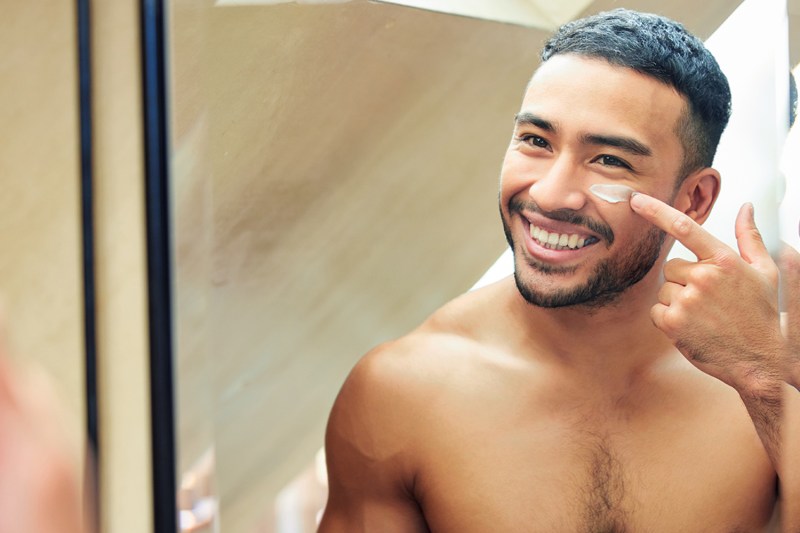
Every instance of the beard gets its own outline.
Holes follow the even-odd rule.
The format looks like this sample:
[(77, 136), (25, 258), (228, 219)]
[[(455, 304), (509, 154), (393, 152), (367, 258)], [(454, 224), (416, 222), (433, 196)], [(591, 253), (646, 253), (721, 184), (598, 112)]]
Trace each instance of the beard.
[[(546, 291), (534, 281), (523, 279), (518, 262), (524, 260), (519, 252), (512, 236), (509, 223), (501, 211), (501, 217), (506, 238), (513, 253), (515, 266), (514, 278), (519, 292), (528, 303), (539, 307), (550, 308), (577, 306), (592, 308), (604, 307), (615, 302), (624, 291), (645, 277), (652, 268), (660, 255), (666, 237), (666, 233), (651, 225), (644, 236), (621, 253), (606, 259), (596, 265), (586, 281), (576, 286)], [(520, 213), (524, 209), (542, 214), (550, 219), (567, 222), (588, 228), (604, 237), (609, 246), (614, 242), (614, 236), (611, 228), (570, 210), (562, 210), (546, 213), (533, 203), (525, 204), (513, 198), (509, 204), (510, 213)], [(530, 258), (526, 264), (542, 274), (554, 276), (574, 273), (580, 266), (555, 266)]]

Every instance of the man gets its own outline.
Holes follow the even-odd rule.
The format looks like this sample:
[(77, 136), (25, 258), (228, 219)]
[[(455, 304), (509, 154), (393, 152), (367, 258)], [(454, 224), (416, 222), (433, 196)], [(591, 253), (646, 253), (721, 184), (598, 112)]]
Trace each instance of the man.
[[(762, 531), (770, 521), (776, 501), (781, 383), (778, 357), (782, 340), (777, 319), (777, 272), (757, 234), (750, 207), (744, 206), (736, 222), (741, 256), (698, 227), (708, 216), (720, 189), (720, 176), (711, 166), (719, 137), (729, 118), (730, 94), (727, 82), (710, 53), (678, 24), (657, 16), (617, 10), (565, 25), (545, 44), (541, 64), (528, 85), (501, 172), (500, 211), (506, 235), (515, 257), (515, 276), (462, 296), (444, 306), (416, 330), (367, 354), (352, 371), (332, 410), (326, 439), (330, 493), (320, 532), (479, 532)], [(597, 183), (625, 185), (640, 193), (621, 203), (608, 203), (588, 192)], [(699, 262), (674, 261), (663, 267), (674, 237), (698, 254)], [(734, 317), (727, 311), (745, 301), (752, 304)]]

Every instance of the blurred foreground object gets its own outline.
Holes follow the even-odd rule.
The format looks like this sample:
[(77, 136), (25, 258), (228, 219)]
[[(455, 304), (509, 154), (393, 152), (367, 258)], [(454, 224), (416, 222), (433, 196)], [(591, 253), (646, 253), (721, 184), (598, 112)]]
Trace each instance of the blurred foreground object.
[(82, 498), (75, 439), (70, 440), (61, 410), (51, 384), (44, 374), (33, 369), (18, 368), (8, 360), (4, 341), (0, 341), (0, 533), (82, 533), (89, 530), (82, 527)]

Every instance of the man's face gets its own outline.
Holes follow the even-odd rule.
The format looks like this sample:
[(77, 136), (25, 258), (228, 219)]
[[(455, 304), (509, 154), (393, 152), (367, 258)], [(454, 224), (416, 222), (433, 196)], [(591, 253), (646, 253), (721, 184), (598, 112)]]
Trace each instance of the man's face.
[(515, 276), (520, 292), (530, 303), (545, 307), (574, 305), (597, 306), (611, 302), (626, 288), (642, 279), (660, 257), (665, 235), (634, 214), (626, 202), (611, 205), (593, 196), (587, 189), (594, 183), (625, 185), (671, 203), (683, 155), (675, 127), (686, 106), (684, 98), (667, 85), (632, 70), (573, 55), (554, 56), (539, 68), (527, 89), (501, 172), (500, 208), (505, 232), (515, 257)]

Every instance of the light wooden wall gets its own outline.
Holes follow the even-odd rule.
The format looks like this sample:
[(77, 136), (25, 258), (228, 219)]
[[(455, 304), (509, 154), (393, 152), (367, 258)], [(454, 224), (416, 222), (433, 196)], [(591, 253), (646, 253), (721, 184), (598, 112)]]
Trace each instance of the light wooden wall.
[[(13, 355), (39, 363), (51, 376), (68, 413), (70, 427), (82, 444), (86, 427), (85, 414), (82, 269), (81, 246), (77, 23), (75, 2), (45, 1), (37, 2), (3, 2), (0, 29), (0, 245), (0, 289)], [(151, 531), (148, 388), (144, 287), (144, 227), (138, 9), (136, 0), (93, 1), (94, 145), (99, 407), (102, 532), (116, 533)]]
[(103, 533), (146, 533), (152, 530), (152, 488), (151, 483), (149, 386), (144, 193), (139, 4), (136, 0), (97, 0), (92, 2), (94, 144), (95, 184), (97, 315), (99, 370), (101, 529)]
[(83, 296), (82, 287), (78, 102), (76, 23), (73, 3), (47, 0), (39, 2), (3, 2), (0, 29), (0, 292), (12, 354), (19, 358), (36, 361), (51, 376), (68, 412), (75, 435), (83, 435), (85, 419), (83, 320)]

